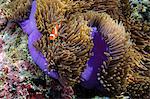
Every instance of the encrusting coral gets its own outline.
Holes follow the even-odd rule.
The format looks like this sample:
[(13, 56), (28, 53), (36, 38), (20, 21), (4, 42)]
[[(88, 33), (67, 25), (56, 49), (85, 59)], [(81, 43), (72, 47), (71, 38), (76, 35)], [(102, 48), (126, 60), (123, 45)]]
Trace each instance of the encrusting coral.
[[(36, 25), (39, 31), (42, 34), (41, 38), (34, 43), (34, 47), (43, 54), (46, 59), (48, 63), (47, 68), (49, 71), (53, 70), (57, 71), (59, 76), (58, 81), (64, 86), (73, 86), (81, 81), (81, 83), (84, 82), (87, 87), (94, 84), (98, 81), (100, 85), (95, 85), (95, 87), (102, 85), (104, 89), (103, 91), (107, 91), (108, 95), (113, 96), (117, 96), (127, 93), (130, 97), (135, 98), (141, 98), (148, 99), (150, 91), (150, 85), (149, 66), (146, 64), (150, 62), (150, 55), (149, 51), (145, 50), (145, 46), (149, 46), (150, 36), (150, 27), (149, 23), (144, 22), (135, 20), (131, 17), (132, 11), (129, 0), (80, 0), (82, 1), (74, 0), (36, 0), (36, 4), (37, 8), (35, 13)], [(23, 6), (20, 9), (16, 2), (24, 2), (16, 0), (9, 3), (14, 6), (11, 8), (8, 4), (6, 8), (15, 9), (14, 12), (18, 11), (18, 13), (7, 17), (16, 21), (22, 21), (28, 17), (25, 17), (29, 11), (31, 7), (31, 0), (23, 0), (28, 4)], [(93, 69), (93, 71), (88, 70), (88, 66), (85, 64), (90, 64), (92, 57), (96, 56), (93, 60), (99, 59), (94, 53), (101, 53), (99, 63), (95, 66), (91, 66)], [(100, 36), (101, 42), (104, 48), (99, 48), (95, 39), (97, 38), (92, 34)], [(84, 81), (82, 81), (82, 78), (89, 79)], [(92, 81), (90, 77), (94, 77)], [(88, 74), (93, 75), (89, 77)], [(19, 14), (21, 10), (22, 14)], [(86, 70), (90, 73), (85, 72)], [(85, 73), (86, 77), (83, 76)], [(96, 30), (93, 29), (96, 28)]]

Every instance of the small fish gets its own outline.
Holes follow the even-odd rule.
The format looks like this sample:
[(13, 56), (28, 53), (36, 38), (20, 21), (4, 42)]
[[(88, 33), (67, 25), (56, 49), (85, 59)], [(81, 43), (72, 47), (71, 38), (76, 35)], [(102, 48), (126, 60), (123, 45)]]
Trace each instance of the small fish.
[(58, 31), (61, 26), (61, 23), (60, 25), (56, 24), (57, 25), (53, 28), (51, 33), (50, 34), (49, 39), (52, 40), (53, 40), (58, 37)]

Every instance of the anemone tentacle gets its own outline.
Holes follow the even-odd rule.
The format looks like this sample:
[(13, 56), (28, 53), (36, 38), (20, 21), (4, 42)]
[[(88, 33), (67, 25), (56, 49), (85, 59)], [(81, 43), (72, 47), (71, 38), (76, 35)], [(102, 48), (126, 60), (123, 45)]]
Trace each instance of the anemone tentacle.
[(5, 13), (8, 20), (13, 20), (18, 21), (18, 22), (23, 20), (28, 19), (30, 13), (32, 2), (32, 0), (13, 0), (15, 1), (11, 2), (10, 3), (5, 5), (4, 9), (3, 9)]

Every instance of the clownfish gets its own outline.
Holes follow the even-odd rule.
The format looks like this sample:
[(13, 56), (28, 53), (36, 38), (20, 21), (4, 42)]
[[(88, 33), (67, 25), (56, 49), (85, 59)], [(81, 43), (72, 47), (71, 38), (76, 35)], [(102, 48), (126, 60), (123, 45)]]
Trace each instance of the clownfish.
[(60, 25), (56, 24), (56, 26), (52, 29), (52, 33), (51, 31), (50, 34), (49, 39), (52, 40), (53, 40), (58, 37), (58, 29), (60, 28), (61, 24)]

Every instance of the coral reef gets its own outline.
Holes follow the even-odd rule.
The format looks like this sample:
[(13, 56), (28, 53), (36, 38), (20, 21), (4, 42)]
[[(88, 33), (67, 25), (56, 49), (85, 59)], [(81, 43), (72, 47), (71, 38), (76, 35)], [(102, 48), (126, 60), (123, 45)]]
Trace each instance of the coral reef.
[(53, 98), (57, 97), (60, 98), (60, 96), (59, 94), (61, 89), (59, 89), (60, 85), (59, 85), (55, 82), (57, 84), (53, 84), (54, 82), (41, 71), (32, 60), (31, 56), (29, 54), (27, 47), (27, 35), (25, 35), (21, 29), (17, 24), (10, 22), (9, 21), (7, 25), (0, 33), (0, 98), (6, 98), (10, 99), (19, 98), (24, 99), (29, 98), (38, 98), (36, 97), (47, 98), (51, 97)]
[[(8, 58), (10, 60), (13, 62), (14, 61), (21, 60), (25, 59), (23, 60), (31, 60), (31, 58), (28, 53), (27, 46), (27, 36), (25, 35), (24, 34), (21, 29), (22, 28), (19, 28), (16, 24), (12, 23), (7, 23), (10, 25), (8, 26), (2, 31), (1, 30), (1, 34), (0, 34), (2, 38), (5, 43), (4, 50), (5, 51)], [(14, 29), (11, 29), (12, 28)]]
[[(111, 97), (120, 97), (127, 94), (129, 97), (137, 99), (138, 98), (149, 99), (150, 95), (150, 49), (149, 51), (150, 43), (150, 25), (148, 17), (144, 16), (139, 18), (135, 18), (135, 13), (137, 13), (134, 6), (135, 2), (127, 0), (37, 0), (32, 2), (32, 0), (14, 0), (4, 6), (4, 8), (2, 11), (2, 16), (6, 15), (6, 17), (1, 17), (4, 24), (0, 24), (1, 25), (5, 26), (7, 20), (12, 20), (18, 22), (21, 27), (28, 35), (28, 45), (29, 51), (33, 60), (42, 70), (44, 72), (58, 81), (62, 87), (57, 90), (61, 91), (61, 97), (70, 99), (73, 98), (73, 95), (78, 93), (72, 90), (78, 91), (74, 87), (79, 84), (88, 89), (94, 89), (103, 94), (107, 95)], [(17, 51), (22, 52), (18, 49), (21, 49), (28, 46), (24, 45), (20, 46), (17, 45), (20, 38), (21, 34), (16, 35), (16, 32), (13, 38), (17, 37), (17, 41), (13, 43), (18, 47), (15, 52), (15, 48), (9, 48), (12, 54), (8, 54), (9, 56), (18, 57), (22, 60), (22, 56), (16, 56), (12, 53), (12, 49), (15, 53)], [(147, 5), (146, 7), (144, 12), (148, 11), (149, 7)], [(54, 39), (51, 39), (51, 36), (54, 36)], [(1, 45), (3, 45), (3, 41), (1, 41)], [(5, 91), (8, 91), (7, 86)], [(23, 57), (24, 60), (28, 58)], [(26, 41), (21, 43), (27, 43)], [(6, 54), (0, 54), (4, 56)], [(15, 27), (13, 28), (18, 31)], [(8, 41), (8, 38), (5, 42)]]

